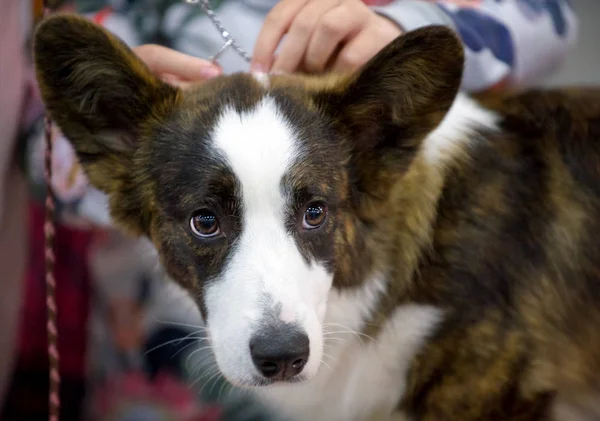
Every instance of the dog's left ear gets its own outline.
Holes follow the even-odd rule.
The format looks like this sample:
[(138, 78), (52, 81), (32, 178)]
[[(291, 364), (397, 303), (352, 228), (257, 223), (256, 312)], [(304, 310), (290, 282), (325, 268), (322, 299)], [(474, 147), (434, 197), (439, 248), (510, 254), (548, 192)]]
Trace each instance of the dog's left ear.
[(464, 61), (464, 53), (462, 43), (452, 30), (441, 26), (429, 26), (402, 35), (392, 42), (354, 74), (335, 83), (327, 89), (317, 92), (313, 97), (319, 108), (329, 114), (351, 140), (358, 173), (376, 173), (383, 158), (395, 159), (395, 165), (403, 164), (399, 160), (408, 162), (417, 151), (424, 137), (439, 124), (453, 103), (461, 83)]

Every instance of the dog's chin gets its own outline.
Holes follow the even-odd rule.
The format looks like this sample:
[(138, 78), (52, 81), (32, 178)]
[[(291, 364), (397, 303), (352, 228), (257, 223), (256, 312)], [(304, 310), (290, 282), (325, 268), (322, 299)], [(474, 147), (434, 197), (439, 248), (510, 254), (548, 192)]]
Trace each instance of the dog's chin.
[(299, 384), (310, 381), (314, 376), (307, 373), (302, 373), (289, 379), (281, 380), (275, 380), (264, 377), (257, 374), (252, 374), (251, 376), (233, 377), (221, 371), (221, 373), (226, 380), (233, 386), (237, 388), (249, 390), (256, 389), (267, 389)]
[(274, 388), (287, 385), (295, 384), (299, 384), (305, 382), (309, 380), (308, 376), (302, 374), (297, 376), (290, 379), (284, 380), (272, 380), (264, 378), (260, 378), (258, 377), (254, 380), (254, 384), (253, 388)]
[(250, 379), (242, 380), (244, 381), (236, 380), (232, 380), (225, 376), (229, 383), (231, 383), (234, 387), (238, 388), (251, 390), (260, 389), (267, 389), (280, 387), (282, 386), (298, 384), (306, 382), (310, 379), (308, 376), (302, 374), (293, 378), (285, 380), (273, 380), (269, 379), (259, 376), (255, 376)]

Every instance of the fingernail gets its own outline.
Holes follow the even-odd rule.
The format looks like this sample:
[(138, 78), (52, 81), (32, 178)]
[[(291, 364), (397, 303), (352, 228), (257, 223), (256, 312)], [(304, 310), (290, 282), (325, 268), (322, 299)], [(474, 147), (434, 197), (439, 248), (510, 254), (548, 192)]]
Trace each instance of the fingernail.
[(206, 66), (208, 67), (204, 67), (201, 71), (200, 74), (204, 79), (208, 79), (216, 77), (220, 75), (221, 71), (216, 67), (210, 66)]
[(262, 63), (254, 62), (251, 64), (250, 70), (253, 72), (257, 72), (262, 73), (266, 72), (266, 65), (265, 67)]

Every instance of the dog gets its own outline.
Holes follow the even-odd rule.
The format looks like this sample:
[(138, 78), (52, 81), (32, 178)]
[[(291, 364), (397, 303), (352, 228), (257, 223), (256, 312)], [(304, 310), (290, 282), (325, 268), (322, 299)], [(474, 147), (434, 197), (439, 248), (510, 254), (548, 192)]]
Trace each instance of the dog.
[(92, 185), (108, 194), (113, 221), (129, 234), (151, 238), (168, 276), (185, 289), (196, 302), (208, 328), (210, 344), (220, 371), (232, 385), (250, 389), (275, 412), (294, 420), (361, 421), (366, 420), (465, 421), (600, 420), (600, 233), (600, 91), (582, 89), (534, 90), (491, 97), (466, 95), (460, 91), (464, 60), (462, 43), (449, 28), (430, 26), (401, 35), (356, 72), (318, 76), (251, 74), (225, 75), (184, 91), (160, 81), (120, 40), (86, 19), (60, 14), (43, 21), (35, 32), (34, 51), (37, 77), (48, 112), (73, 145)]

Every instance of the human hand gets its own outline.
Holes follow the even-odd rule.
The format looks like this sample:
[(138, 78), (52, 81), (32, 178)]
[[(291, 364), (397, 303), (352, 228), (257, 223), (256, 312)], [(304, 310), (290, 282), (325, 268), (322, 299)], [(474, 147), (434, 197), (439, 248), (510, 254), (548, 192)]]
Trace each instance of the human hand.
[(210, 79), (221, 74), (222, 70), (219, 66), (209, 61), (194, 57), (163, 46), (152, 44), (146, 44), (132, 49), (150, 69), (150, 70), (158, 75), (167, 83), (184, 88), (190, 85)]
[[(360, 0), (281, 0), (269, 13), (259, 34), (253, 54), (252, 69), (258, 71), (292, 72), (300, 70), (313, 73), (329, 70), (337, 71), (352, 70), (365, 63), (390, 42), (403, 33), (401, 28), (390, 20), (374, 12)], [(286, 38), (277, 57), (273, 55), (285, 34)]]

